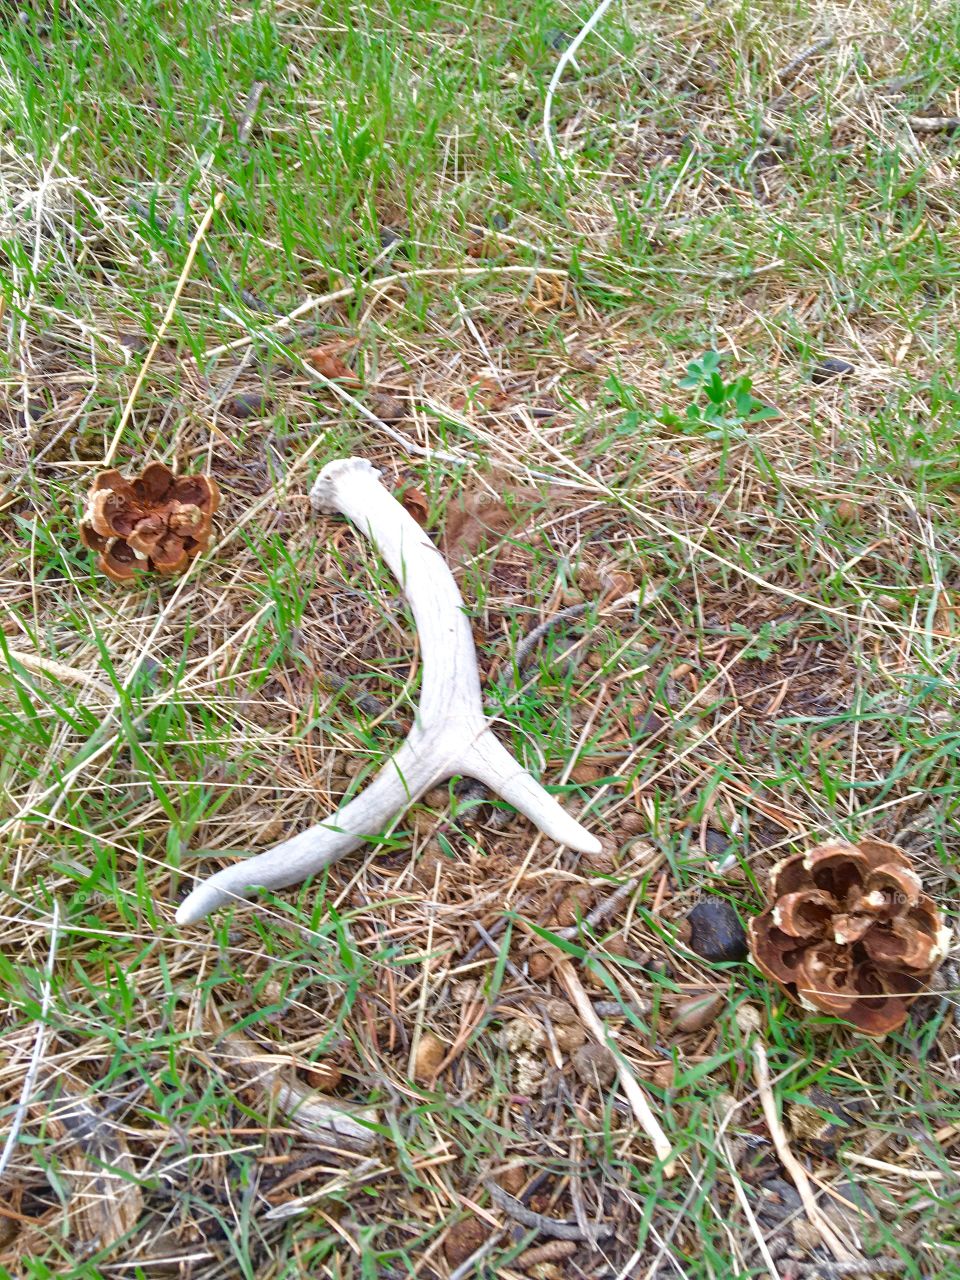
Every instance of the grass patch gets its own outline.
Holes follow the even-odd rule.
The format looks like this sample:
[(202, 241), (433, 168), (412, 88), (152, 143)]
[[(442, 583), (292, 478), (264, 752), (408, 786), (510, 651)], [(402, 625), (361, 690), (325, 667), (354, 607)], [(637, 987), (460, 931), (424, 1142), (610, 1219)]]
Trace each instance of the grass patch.
[[(0, 29), (2, 383), (0, 458), (0, 882), (4, 892), (2, 1124), (9, 1133), (37, 1039), (42, 1050), (0, 1208), (0, 1273), (33, 1277), (150, 1274), (165, 1260), (203, 1276), (764, 1275), (806, 1276), (822, 1258), (768, 1138), (735, 1013), (745, 1001), (762, 1010), (775, 1093), (825, 1209), (850, 1246), (902, 1276), (955, 1275), (957, 1092), (953, 969), (902, 1030), (878, 1046), (788, 1004), (748, 966), (708, 965), (676, 942), (686, 911), (705, 893), (756, 911), (770, 865), (808, 841), (871, 834), (904, 844), (949, 918), (957, 876), (957, 353), (956, 131), (922, 127), (925, 116), (955, 116), (960, 10), (855, 4), (831, 15), (830, 45), (819, 13), (785, 0), (751, 0), (698, 12), (660, 4), (614, 4), (562, 79), (550, 120), (561, 163), (550, 163), (541, 125), (547, 83), (588, 11), (562, 4), (242, 5), (203, 0), (180, 13), (160, 4), (29, 5)], [(394, 489), (418, 488), (470, 609), (491, 710), (518, 754), (608, 845), (595, 864), (534, 837), (528, 823), (445, 788), (411, 810), (388, 837), (305, 886), (183, 932), (172, 915), (195, 877), (308, 826), (365, 783), (400, 737), (417, 698), (418, 671), (403, 598), (374, 553), (341, 522), (311, 517), (304, 492), (323, 461), (354, 451), (372, 457)], [(191, 235), (218, 192), (224, 195), (121, 435), (114, 463), (210, 470), (223, 489), (219, 544), (182, 579), (113, 589), (76, 539), (77, 518), (181, 275)], [(616, 1086), (593, 1087), (555, 1035), (563, 1016), (550, 939), (577, 922), (576, 969), (664, 1121), (683, 1174), (665, 1179)], [(336, 1101), (376, 1112), (367, 1152), (334, 1151), (237, 1066), (226, 1032)], [(613, 1234), (538, 1264), (528, 1249), (545, 1243), (491, 1200), (490, 1177), (546, 1218), (613, 1225)], [(516, 646), (535, 623), (578, 601), (588, 609), (514, 673)], [(462, 498), (508, 509), (496, 537), (452, 537)], [(673, 1010), (705, 988), (725, 997), (710, 1026), (678, 1032)], [(335, 343), (358, 385), (330, 387), (303, 354)], [(416, 1048), (433, 1035), (452, 1056), (437, 1079), (416, 1078)], [(636, 879), (629, 898), (594, 927), (583, 920), (616, 886)], [(805, 1134), (809, 1110), (833, 1119), (829, 1142)]]

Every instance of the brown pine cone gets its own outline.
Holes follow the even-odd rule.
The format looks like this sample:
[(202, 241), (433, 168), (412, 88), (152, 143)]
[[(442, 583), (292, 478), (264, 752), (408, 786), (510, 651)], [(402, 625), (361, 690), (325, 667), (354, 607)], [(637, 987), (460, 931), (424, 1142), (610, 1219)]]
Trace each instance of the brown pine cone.
[(891, 843), (865, 839), (858, 844), (828, 843), (782, 861), (772, 872), (769, 908), (749, 922), (748, 933), (753, 959), (764, 975), (778, 982), (790, 996), (807, 1007), (845, 1019), (867, 1035), (881, 1037), (900, 1026), (906, 1018), (910, 1002), (921, 992), (945, 955), (950, 939), (932, 899), (922, 893), (920, 880), (905, 854)]
[(115, 470), (101, 471), (92, 484), (79, 530), (82, 543), (98, 553), (97, 566), (115, 582), (129, 583), (139, 571), (152, 570), (165, 574), (180, 573), (196, 555), (207, 547), (211, 536), (213, 516), (219, 506), (220, 494), (215, 480), (203, 475), (176, 477), (163, 463), (153, 462), (130, 481)]

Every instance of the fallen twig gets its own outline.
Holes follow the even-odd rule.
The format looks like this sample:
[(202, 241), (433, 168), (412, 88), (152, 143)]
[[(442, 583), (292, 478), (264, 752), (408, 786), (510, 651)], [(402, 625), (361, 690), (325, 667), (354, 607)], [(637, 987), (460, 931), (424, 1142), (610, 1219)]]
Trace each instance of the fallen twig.
[(307, 1194), (293, 1198), (273, 1207), (264, 1214), (264, 1220), (269, 1221), (283, 1220), (306, 1212), (308, 1208), (324, 1199), (351, 1191), (362, 1184), (383, 1176), (391, 1171), (388, 1167), (375, 1158), (369, 1158), (364, 1160), (354, 1168), (342, 1170), (329, 1179), (323, 1186)]
[(610, 1000), (596, 1000), (592, 1002), (595, 1013), (600, 1017), (626, 1018), (631, 1013), (638, 1017), (646, 1017), (652, 1012), (652, 1002), (648, 1000), (625, 999), (621, 1002)]
[(295, 1075), (284, 1070), (286, 1062), (256, 1047), (241, 1033), (228, 1033), (219, 1040), (218, 1045), (230, 1065), (235, 1065), (257, 1085), (294, 1126), (307, 1136), (326, 1145), (360, 1151), (367, 1150), (378, 1141), (378, 1135), (370, 1126), (378, 1124), (378, 1113), (371, 1108), (348, 1110), (332, 1103), (319, 1101), (315, 1092), (302, 1083)]
[(52, 998), (52, 980), (59, 938), (60, 918), (59, 902), (54, 900), (47, 964), (42, 986), (40, 1011), (35, 1042), (29, 1065), (25, 1075), (20, 1098), (11, 1121), (10, 1130), (0, 1156), (0, 1176), (1, 1178), (16, 1146), (21, 1128), (30, 1104), (31, 1097), (46, 1047), (48, 1029), (47, 1020)]
[(911, 127), (917, 132), (924, 132), (953, 131), (960, 129), (960, 117), (948, 116), (911, 116), (907, 118)]
[(213, 219), (224, 203), (225, 195), (218, 191), (205, 213), (196, 233), (192, 239), (179, 277), (172, 296), (157, 332), (145, 357), (123, 409), (120, 420), (103, 460), (105, 466), (110, 467), (132, 412), (135, 401), (146, 378), (147, 373), (173, 319), (180, 298), (185, 288), (193, 267), (194, 262)]
[(52, 1187), (58, 1191), (65, 1185), (69, 1192), (68, 1212), (71, 1238), (87, 1243), (96, 1242), (97, 1249), (106, 1250), (126, 1236), (136, 1225), (143, 1209), (143, 1197), (137, 1176), (137, 1169), (121, 1127), (114, 1123), (93, 1097), (87, 1096), (89, 1085), (75, 1083), (69, 1076), (57, 1070), (44, 1089), (44, 1120), (47, 1134), (56, 1140), (58, 1156), (56, 1180), (50, 1179)]
[[(413, 268), (377, 278), (374, 282), (379, 290), (403, 281), (433, 277), (445, 278), (450, 277), (464, 278), (510, 274), (524, 274), (533, 277), (541, 276), (568, 277), (570, 272), (566, 269), (514, 264), (492, 265), (475, 268), (458, 267), (450, 268), (435, 267)], [(240, 349), (277, 331), (292, 327), (298, 319), (321, 307), (357, 295), (360, 285), (357, 281), (326, 293), (308, 298), (286, 315), (243, 337), (207, 350), (195, 363), (206, 362), (229, 351)]]
[(802, 51), (776, 73), (776, 78), (781, 85), (789, 83), (808, 62), (821, 53), (831, 48), (835, 42), (834, 34), (829, 34)]
[[(500, 951), (494, 939), (478, 920), (471, 920), (470, 925), (493, 955), (499, 958)], [(522, 985), (526, 985), (526, 980), (511, 960), (507, 959), (505, 965), (508, 972)]]
[(517, 646), (513, 661), (513, 671), (522, 679), (534, 649), (550, 632), (563, 623), (581, 617), (586, 611), (587, 603), (579, 603), (560, 610), (530, 630)]
[(567, 66), (573, 61), (578, 50), (612, 4), (612, 0), (602, 0), (561, 54), (548, 86), (544, 101), (543, 118), (543, 134), (545, 146), (552, 161), (557, 162), (558, 156), (554, 142), (551, 118), (553, 99)]
[(840, 1280), (847, 1277), (899, 1274), (905, 1270), (908, 1264), (901, 1258), (881, 1257), (847, 1262), (821, 1261), (795, 1264), (795, 1270), (810, 1280)]
[(744, 1004), (739, 1007), (736, 1016), (738, 1025), (746, 1037), (753, 1062), (753, 1073), (765, 1119), (780, 1162), (792, 1180), (801, 1198), (809, 1222), (817, 1231), (838, 1262), (847, 1263), (860, 1262), (856, 1254), (844, 1244), (820, 1210), (805, 1170), (793, 1153), (778, 1113), (771, 1083), (769, 1065), (762, 1036), (760, 1015), (752, 1006)]
[[(218, 261), (205, 244), (200, 244), (199, 254), (204, 265), (210, 274), (230, 296), (235, 296), (252, 310), (265, 314), (269, 309), (255, 294), (236, 283), (230, 275), (221, 268)], [(166, 235), (171, 227), (171, 222), (135, 199), (128, 201), (128, 208), (148, 223), (155, 225), (162, 235)], [(181, 196), (176, 202), (173, 222), (182, 221), (185, 234), (188, 241), (193, 239), (195, 233), (185, 201), (185, 197)], [(237, 372), (243, 367), (242, 363)]]
[(450, 1273), (449, 1280), (465, 1280), (469, 1276), (475, 1276), (477, 1272), (477, 1265), (497, 1248), (505, 1234), (502, 1230), (492, 1234), (483, 1244)]
[(238, 131), (238, 142), (241, 147), (245, 147), (256, 118), (262, 96), (267, 86), (267, 81), (258, 80), (253, 83), (245, 103)]
[(313, 380), (322, 385), (344, 403), (349, 405), (358, 411), (360, 415), (411, 455), (458, 464), (470, 460), (461, 455), (422, 445), (408, 438), (385, 422), (362, 401), (350, 393), (337, 381), (326, 376), (302, 358), (299, 363), (303, 371)]
[(356, 680), (346, 678), (328, 670), (317, 670), (315, 674), (319, 687), (329, 692), (338, 693), (343, 692), (364, 714), (380, 721), (388, 727), (400, 729), (402, 726), (396, 718), (390, 716), (390, 708), (374, 695), (356, 688)]
[[(115, 692), (112, 686), (103, 681), (94, 673), (81, 670), (42, 656), (10, 648), (0, 643), (0, 657), (6, 658), (8, 663), (18, 664), (34, 674), (44, 675), (64, 683), (77, 684), (94, 689), (108, 697), (112, 698)], [(14, 674), (12, 664), (9, 669)]]
[(507, 1192), (494, 1179), (486, 1179), (484, 1185), (495, 1205), (510, 1217), (524, 1226), (536, 1230), (542, 1235), (561, 1240), (582, 1241), (593, 1238), (611, 1236), (614, 1232), (614, 1228), (605, 1222), (592, 1225), (589, 1233), (582, 1230), (578, 1224), (546, 1217), (529, 1209), (518, 1199)]
[(555, 1239), (547, 1244), (531, 1248), (527, 1250), (515, 1260), (515, 1266), (524, 1271), (529, 1271), (533, 1266), (541, 1263), (556, 1262), (570, 1256), (576, 1252), (576, 1242), (559, 1240)]
[(597, 1042), (609, 1050), (616, 1060), (621, 1086), (639, 1123), (651, 1140), (657, 1157), (663, 1162), (665, 1176), (672, 1177), (675, 1172), (675, 1163), (671, 1145), (623, 1054), (598, 1017), (570, 960), (563, 958), (556, 962), (554, 972), (565, 987), (584, 1024)]
[(569, 926), (552, 931), (556, 936), (568, 940), (578, 937), (584, 928), (593, 929), (615, 913), (641, 883), (642, 876), (635, 876), (623, 884), (591, 910), (584, 920)]

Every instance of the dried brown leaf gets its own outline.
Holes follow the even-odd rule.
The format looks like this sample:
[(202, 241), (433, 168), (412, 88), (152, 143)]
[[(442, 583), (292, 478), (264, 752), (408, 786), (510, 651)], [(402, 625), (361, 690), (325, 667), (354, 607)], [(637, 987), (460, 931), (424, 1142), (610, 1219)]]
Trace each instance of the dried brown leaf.
[(426, 527), (429, 517), (429, 501), (421, 489), (411, 486), (406, 489), (401, 498), (401, 502), (404, 508), (417, 522), (422, 527)]
[(324, 378), (359, 387), (360, 383), (355, 374), (345, 362), (340, 354), (341, 344), (329, 344), (306, 350), (304, 357)]
[(443, 548), (446, 559), (455, 564), (461, 564), (475, 555), (483, 548), (493, 545), (511, 531), (523, 525), (529, 513), (529, 495), (517, 490), (505, 490), (505, 496), (511, 498), (510, 504), (484, 490), (459, 495), (448, 508), (443, 537)]

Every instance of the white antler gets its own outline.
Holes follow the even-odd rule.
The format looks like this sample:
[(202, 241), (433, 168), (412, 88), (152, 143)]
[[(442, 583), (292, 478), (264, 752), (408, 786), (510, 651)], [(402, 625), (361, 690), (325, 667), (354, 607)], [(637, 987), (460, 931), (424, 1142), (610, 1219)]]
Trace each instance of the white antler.
[(585, 853), (600, 852), (600, 842), (583, 828), (531, 777), (495, 737), (484, 714), (475, 650), (463, 600), (443, 557), (421, 528), (380, 483), (378, 473), (365, 459), (349, 458), (326, 465), (311, 491), (311, 502), (317, 511), (343, 513), (374, 543), (403, 588), (416, 620), (422, 657), (422, 690), (415, 723), (407, 739), (364, 791), (323, 822), (257, 856), (219, 872), (193, 890), (175, 914), (179, 924), (193, 923), (227, 902), (248, 897), (258, 887), (278, 889), (299, 882), (361, 846), (436, 784), (456, 774), (476, 778), (517, 808), (553, 840)]

